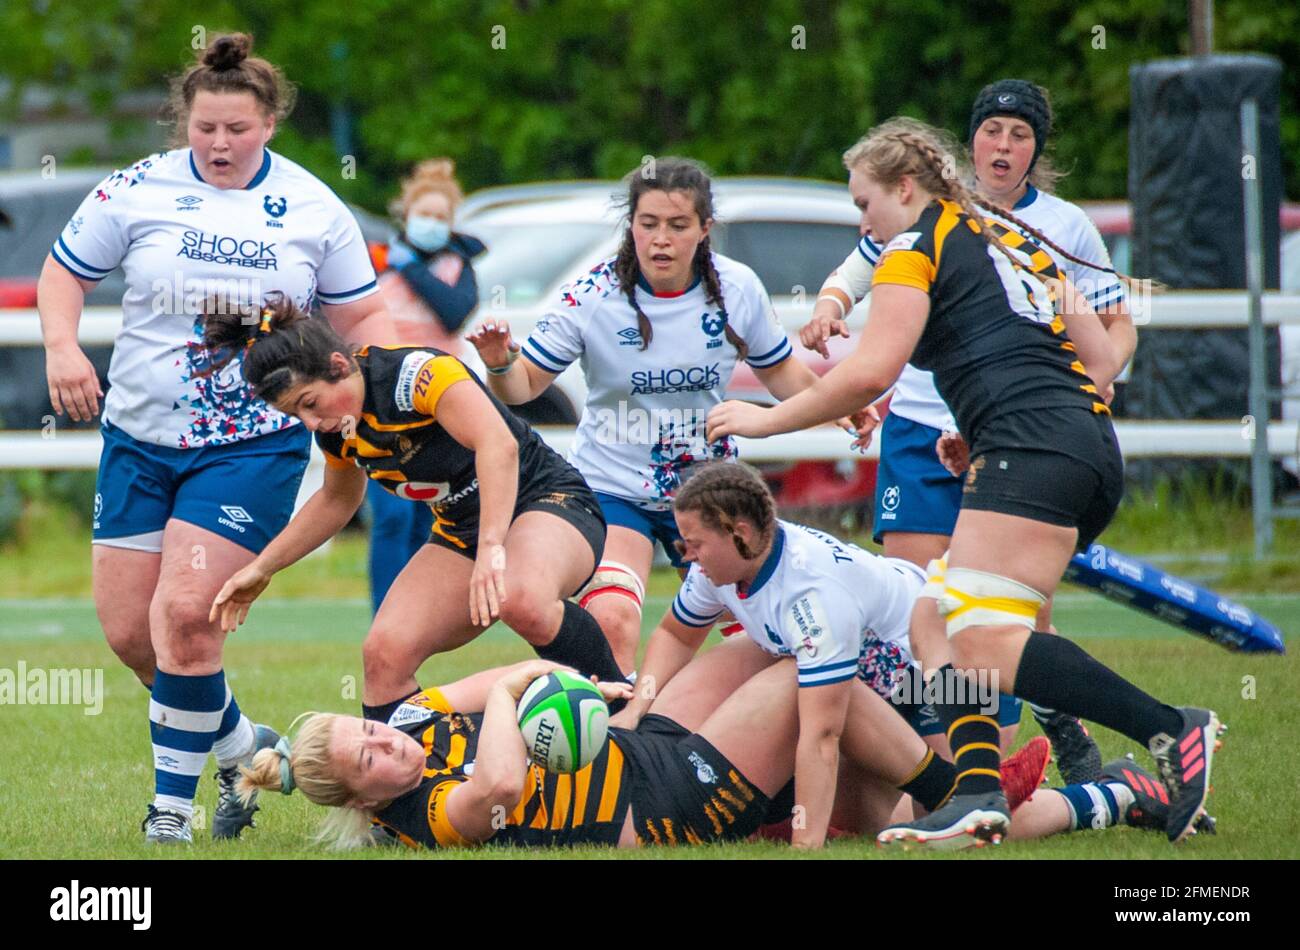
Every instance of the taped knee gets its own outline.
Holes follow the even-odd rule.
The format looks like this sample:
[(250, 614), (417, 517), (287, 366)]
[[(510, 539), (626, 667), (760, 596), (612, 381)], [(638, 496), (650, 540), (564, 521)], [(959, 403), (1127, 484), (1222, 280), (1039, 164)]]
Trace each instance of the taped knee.
[(946, 618), (947, 636), (951, 638), (969, 626), (992, 626), (1021, 625), (1030, 630), (1035, 629), (1036, 616), (1046, 598), (1036, 590), (1010, 578), (985, 572), (962, 568), (947, 569), (942, 594), (938, 599), (939, 613)]
[(937, 600), (941, 599), (944, 591), (947, 563), (947, 552), (943, 557), (931, 560), (927, 566), (925, 584), (917, 597), (926, 597)]
[(644, 586), (636, 573), (629, 567), (618, 562), (605, 560), (601, 562), (589, 582), (578, 594), (578, 605), (586, 609), (596, 597), (606, 594), (617, 594), (629, 599), (635, 604), (637, 611), (641, 612), (645, 594)]

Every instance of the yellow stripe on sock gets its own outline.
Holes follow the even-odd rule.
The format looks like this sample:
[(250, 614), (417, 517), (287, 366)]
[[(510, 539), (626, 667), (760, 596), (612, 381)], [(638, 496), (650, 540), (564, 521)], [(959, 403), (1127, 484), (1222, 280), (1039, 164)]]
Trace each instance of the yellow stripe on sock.
[(928, 768), (934, 757), (934, 750), (927, 750), (926, 754), (911, 773), (902, 782), (898, 783), (896, 787), (901, 787), (909, 784), (915, 780)]
[(995, 770), (975, 768), (963, 771), (956, 777), (959, 784), (965, 777), (973, 775), (984, 775), (993, 777), (1000, 780), (1001, 777), (999, 772)]
[(968, 723), (983, 723), (997, 728), (997, 721), (987, 716), (975, 714), (961, 717), (954, 721), (947, 731), (946, 735), (951, 744), (952, 734), (957, 728)]
[(964, 745), (954, 754), (954, 761), (963, 754), (971, 750), (982, 749), (1001, 754), (998, 746), (992, 743), (978, 742)]

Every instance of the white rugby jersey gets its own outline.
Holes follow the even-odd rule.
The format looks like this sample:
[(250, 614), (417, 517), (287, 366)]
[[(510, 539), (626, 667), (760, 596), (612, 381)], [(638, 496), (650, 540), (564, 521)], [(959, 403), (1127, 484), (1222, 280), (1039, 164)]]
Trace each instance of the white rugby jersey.
[[(1099, 232), (1083, 210), (1067, 201), (1029, 186), (1027, 192), (1010, 211), (1021, 220), (1040, 231), (1075, 257), (1109, 267), (1111, 260)], [(934, 385), (933, 374), (918, 369), (909, 363), (904, 368), (895, 385), (888, 411), (901, 417), (938, 429), (957, 429), (953, 417)], [(1115, 275), (1098, 269), (1083, 267), (1062, 257), (1054, 248), (1044, 245), (1044, 249), (1095, 310), (1101, 310), (1125, 299), (1124, 285)], [(850, 293), (856, 303), (870, 290), (872, 273), (881, 255), (881, 248), (865, 235), (837, 272), (837, 284)], [(998, 222), (1032, 240), (1033, 236), (1006, 219), (993, 215)]]
[(779, 520), (773, 545), (752, 585), (743, 592), (735, 585), (715, 586), (693, 563), (671, 607), (676, 619), (689, 627), (709, 627), (725, 611), (730, 611), (758, 645), (771, 654), (796, 657), (800, 687), (840, 682), (857, 675), (859, 658), (865, 644), (873, 640), (896, 646), (911, 661), (908, 636), (912, 606), (924, 583), (924, 571), (909, 562), (881, 557), (815, 529)]
[(710, 408), (721, 402), (739, 356), (736, 349), (726, 338), (723, 327), (728, 323), (748, 347), (748, 364), (759, 369), (774, 366), (791, 355), (792, 347), (756, 274), (748, 266), (714, 253), (713, 262), (719, 276), (726, 311), (707, 301), (702, 280), (677, 296), (656, 296), (644, 281), (636, 288), (637, 302), (654, 328), (650, 344), (642, 351), (637, 316), (614, 274), (614, 259), (606, 260), (562, 290), (560, 302), (541, 317), (522, 349), (523, 355), (548, 372), (559, 373), (579, 359), (590, 392), (568, 457), (593, 490), (613, 495), (648, 508), (664, 510), (693, 467), (709, 460), (735, 458), (736, 446), (730, 437), (709, 445), (705, 440), (705, 419)]
[(83, 280), (98, 281), (121, 265), (128, 289), (123, 299), (123, 325), (114, 345), (103, 418), (137, 440), (172, 447), (191, 448), (230, 443), (269, 433), (297, 423), (254, 397), (241, 376), (240, 358), (209, 377), (201, 341), (203, 300), (215, 295), (233, 303), (260, 302), (273, 292), (282, 292), (305, 310), (315, 302), (345, 304), (376, 292), (375, 274), (356, 219), (330, 188), (297, 164), (266, 149), (262, 167), (245, 189), (221, 189), (203, 182), (188, 148), (153, 155), (109, 176), (85, 199), (52, 248), (54, 259)]

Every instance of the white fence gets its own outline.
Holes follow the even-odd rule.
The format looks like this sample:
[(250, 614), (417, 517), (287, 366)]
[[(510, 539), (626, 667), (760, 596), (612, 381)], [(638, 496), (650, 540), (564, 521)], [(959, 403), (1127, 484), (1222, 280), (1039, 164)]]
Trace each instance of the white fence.
[[(1248, 418), (1210, 422), (1120, 421), (1115, 426), (1126, 458), (1175, 457), (1249, 457), (1256, 427)], [(1168, 328), (1247, 327), (1247, 297), (1242, 291), (1194, 291), (1163, 294), (1135, 301), (1134, 316), (1142, 331)], [(46, 432), (0, 431), (0, 468), (87, 469), (97, 467), (101, 440), (97, 432), (59, 431), (56, 425)], [(848, 437), (836, 428), (826, 427), (759, 440), (740, 439), (741, 457), (754, 461), (845, 460), (864, 457), (850, 450)], [(0, 346), (35, 346), (41, 343), (39, 321), (35, 310), (0, 311)], [(84, 345), (110, 345), (120, 328), (121, 314), (117, 308), (88, 308), (81, 321), (79, 336)], [(1263, 314), (1266, 325), (1300, 327), (1300, 294), (1267, 293), (1263, 298)], [(1267, 429), (1268, 451), (1275, 459), (1300, 457), (1300, 427), (1294, 419), (1271, 422)], [(564, 453), (574, 433), (567, 428), (544, 428), (539, 430), (550, 445)], [(783, 313), (788, 331), (797, 331), (793, 313)], [(1284, 363), (1300, 356), (1284, 354)], [(865, 457), (877, 457), (874, 445)], [(806, 308), (800, 308), (800, 317), (807, 317)]]

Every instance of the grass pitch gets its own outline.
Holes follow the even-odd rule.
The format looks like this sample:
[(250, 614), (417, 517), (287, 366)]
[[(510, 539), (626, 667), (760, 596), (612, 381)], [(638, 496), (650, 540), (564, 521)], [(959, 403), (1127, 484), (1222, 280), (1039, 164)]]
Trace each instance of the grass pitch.
[[(195, 845), (187, 850), (146, 848), (138, 826), (152, 793), (146, 693), (104, 644), (92, 605), (84, 600), (0, 600), (0, 669), (102, 669), (103, 705), (97, 716), (71, 705), (0, 705), (0, 856), (11, 858), (332, 858), (309, 841), (321, 811), (300, 796), (263, 795), (257, 826), (237, 842), (214, 843), (207, 828), (195, 831)], [(1223, 750), (1215, 760), (1210, 810), (1219, 820), (1219, 833), (1173, 849), (1161, 835), (1124, 828), (1078, 833), (959, 856), (963, 860), (1137, 858), (1293, 858), (1300, 854), (1300, 749), (1289, 739), (1300, 732), (1300, 672), (1293, 656), (1237, 655), (1085, 593), (1066, 593), (1057, 601), (1057, 624), (1088, 650), (1151, 693), (1174, 703), (1212, 706), (1229, 727)], [(226, 669), (241, 706), (251, 717), (283, 728), (304, 709), (358, 712), (361, 672), (359, 647), (369, 620), (368, 605), (356, 600), (268, 600), (255, 606), (248, 623), (226, 643)], [(701, 848), (525, 852), (491, 848), (438, 854), (443, 858), (767, 858), (796, 856), (782, 845), (745, 843)], [(430, 660), (421, 670), (420, 681), (431, 685), (532, 655), (522, 641), (498, 625), (465, 648)], [(1300, 599), (1293, 595), (1240, 598), (1283, 628), (1293, 649), (1300, 626)], [(869, 840), (835, 842), (811, 858), (926, 860), (936, 856), (881, 854)], [(672, 578), (656, 577), (647, 607), (646, 633), (667, 605)], [(1134, 748), (1133, 742), (1099, 727), (1095, 732), (1107, 760)], [(212, 761), (199, 785), (198, 803), (206, 820), (216, 805)], [(385, 851), (365, 857), (425, 861), (435, 855)], [(1025, 714), (1018, 744), (1039, 732), (1031, 716)]]

